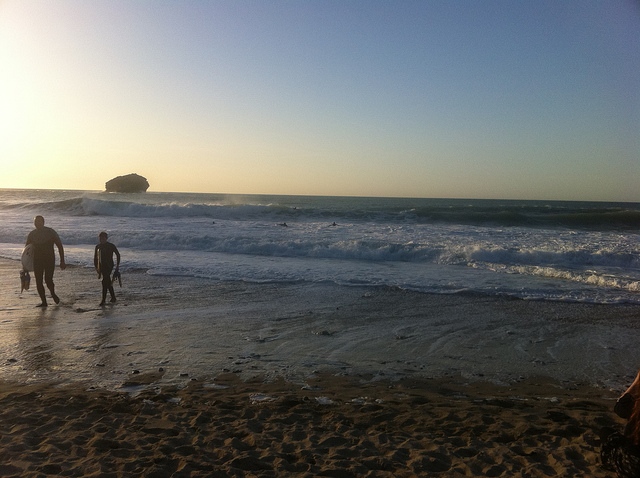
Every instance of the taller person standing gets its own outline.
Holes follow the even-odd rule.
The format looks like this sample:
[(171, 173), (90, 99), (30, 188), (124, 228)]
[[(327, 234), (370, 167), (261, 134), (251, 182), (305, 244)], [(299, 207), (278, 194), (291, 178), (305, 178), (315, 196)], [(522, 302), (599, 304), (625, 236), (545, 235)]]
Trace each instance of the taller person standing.
[(43, 279), (47, 286), (55, 303), (57, 304), (61, 301), (55, 293), (55, 286), (53, 281), (53, 277), (55, 268), (55, 260), (54, 245), (57, 247), (60, 259), (60, 267), (62, 271), (66, 268), (63, 245), (57, 233), (54, 229), (45, 226), (45, 221), (43, 216), (37, 215), (34, 220), (35, 229), (28, 234), (25, 246), (26, 245), (32, 244), (34, 249), (33, 259), (34, 263), (34, 273), (36, 281), (36, 287), (42, 302), (37, 307), (46, 307), (48, 306), (45, 294)]

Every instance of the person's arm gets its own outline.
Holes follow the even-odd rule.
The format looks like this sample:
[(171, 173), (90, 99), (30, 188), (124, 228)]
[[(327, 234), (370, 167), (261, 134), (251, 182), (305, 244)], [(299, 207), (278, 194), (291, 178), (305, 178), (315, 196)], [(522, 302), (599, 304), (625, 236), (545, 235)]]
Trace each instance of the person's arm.
[(115, 269), (117, 270), (119, 269), (120, 261), (121, 259), (120, 254), (116, 246), (115, 245), (113, 246), (117, 261)]
[(99, 245), (96, 245), (94, 252), (94, 267), (98, 274), (98, 275), (100, 279), (101, 273), (99, 266), (99, 255), (98, 257), (99, 251)]
[(66, 265), (64, 257), (64, 250), (63, 245), (59, 237), (56, 236), (54, 242), (58, 249), (60, 260), (60, 269), (63, 270), (66, 268)]

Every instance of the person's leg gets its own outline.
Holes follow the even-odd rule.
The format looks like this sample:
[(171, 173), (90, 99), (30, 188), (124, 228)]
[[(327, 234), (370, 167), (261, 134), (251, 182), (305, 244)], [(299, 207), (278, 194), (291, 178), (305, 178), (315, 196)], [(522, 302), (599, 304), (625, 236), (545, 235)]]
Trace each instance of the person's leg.
[(107, 292), (108, 292), (110, 287), (111, 287), (111, 269), (106, 269), (102, 271), (102, 299), (100, 305), (105, 305)]
[(101, 297), (101, 301), (99, 305), (105, 305), (106, 296), (108, 288), (107, 281), (106, 283), (105, 275), (103, 275), (102, 282), (101, 281), (102, 288)]
[(48, 288), (55, 303), (58, 304), (60, 301), (59, 297), (55, 293), (55, 285), (53, 281), (53, 277), (55, 268), (55, 257), (54, 259), (49, 260), (45, 263), (44, 274), (44, 280)]
[(46, 307), (47, 303), (43, 281), (44, 270), (44, 266), (43, 261), (35, 259), (34, 262), (34, 274), (36, 282), (36, 288), (39, 295), (41, 299), (41, 304), (37, 307)]

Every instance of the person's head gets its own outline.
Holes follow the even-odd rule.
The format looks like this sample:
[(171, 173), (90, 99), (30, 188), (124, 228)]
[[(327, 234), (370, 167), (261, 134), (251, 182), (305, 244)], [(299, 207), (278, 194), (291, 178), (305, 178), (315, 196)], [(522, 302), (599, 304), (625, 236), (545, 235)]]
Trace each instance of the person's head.
[(34, 224), (36, 228), (40, 228), (44, 226), (45, 222), (44, 217), (40, 215), (39, 215), (34, 218)]
[(99, 239), (101, 243), (103, 243), (107, 242), (108, 238), (108, 234), (104, 231), (99, 234)]

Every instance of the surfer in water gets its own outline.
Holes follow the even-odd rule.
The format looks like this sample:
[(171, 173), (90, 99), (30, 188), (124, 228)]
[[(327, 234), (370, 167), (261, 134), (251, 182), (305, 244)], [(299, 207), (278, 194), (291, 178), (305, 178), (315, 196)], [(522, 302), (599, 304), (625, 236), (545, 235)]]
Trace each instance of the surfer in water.
[(37, 215), (34, 220), (35, 229), (28, 234), (25, 246), (26, 245), (32, 244), (34, 249), (33, 260), (34, 272), (37, 290), (42, 302), (37, 307), (46, 307), (48, 306), (45, 294), (43, 279), (47, 286), (55, 303), (57, 304), (61, 301), (55, 293), (55, 286), (53, 281), (53, 277), (55, 268), (55, 260), (54, 245), (57, 247), (60, 259), (60, 269), (64, 270), (66, 267), (64, 256), (64, 249), (61, 241), (57, 233), (54, 229), (45, 226), (45, 221), (42, 215)]
[(113, 287), (113, 281), (111, 277), (111, 273), (114, 268), (113, 254), (116, 256), (115, 272), (119, 273), (120, 254), (116, 246), (108, 241), (108, 234), (104, 231), (99, 234), (99, 244), (95, 246), (94, 261), (94, 265), (98, 273), (98, 278), (102, 278), (102, 300), (100, 306), (105, 306), (107, 290), (110, 294), (110, 303), (116, 302), (115, 293)]

